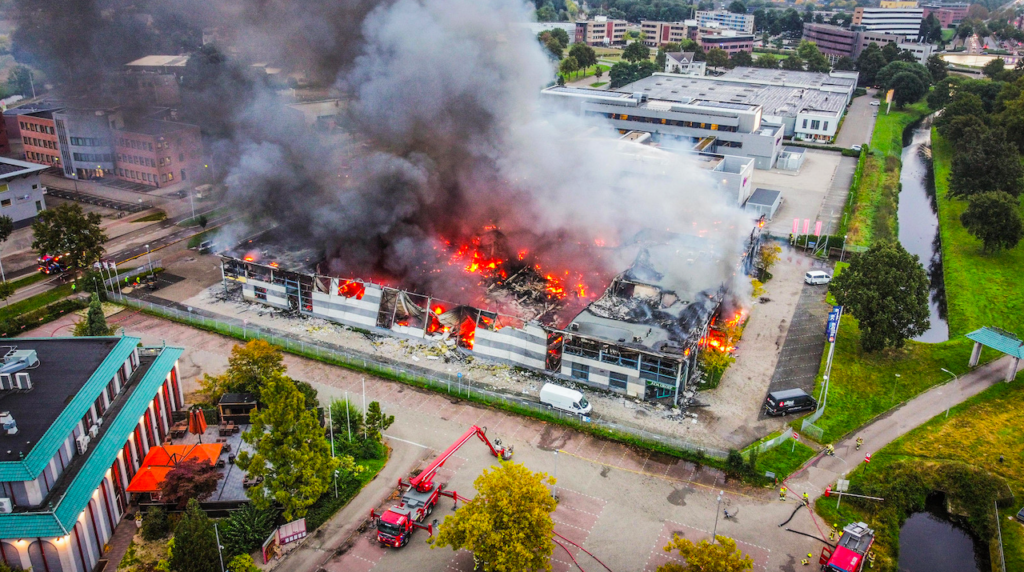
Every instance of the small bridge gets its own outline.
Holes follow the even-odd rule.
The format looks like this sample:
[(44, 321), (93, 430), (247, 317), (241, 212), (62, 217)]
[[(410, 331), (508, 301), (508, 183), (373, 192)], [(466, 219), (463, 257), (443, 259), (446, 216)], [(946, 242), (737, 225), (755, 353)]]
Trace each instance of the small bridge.
[(1024, 342), (1013, 333), (994, 327), (984, 327), (967, 334), (967, 338), (975, 341), (969, 364), (972, 368), (979, 363), (982, 346), (988, 347), (996, 350), (1011, 357), (1005, 379), (1007, 383), (1013, 380), (1018, 370), (1019, 363), (1024, 357)]

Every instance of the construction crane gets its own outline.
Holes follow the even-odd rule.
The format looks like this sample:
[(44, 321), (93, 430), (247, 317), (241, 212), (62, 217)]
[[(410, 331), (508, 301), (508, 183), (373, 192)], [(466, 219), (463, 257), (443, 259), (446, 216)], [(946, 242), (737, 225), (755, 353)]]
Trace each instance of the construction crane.
[(435, 486), (433, 480), (438, 470), (467, 442), (475, 436), (487, 445), (492, 455), (506, 461), (512, 458), (513, 450), (512, 446), (502, 446), (500, 439), (495, 439), (493, 443), (486, 437), (486, 429), (474, 425), (420, 473), (407, 481), (400, 478), (398, 482), (398, 490), (403, 492), (400, 504), (379, 514), (372, 509), (369, 516), (377, 522), (377, 540), (381, 545), (398, 548), (406, 545), (415, 529), (424, 529), (432, 536), (433, 524), (420, 524), (431, 514), (441, 495), (452, 498), (456, 505), (461, 497), (454, 491), (446, 491), (443, 484)]

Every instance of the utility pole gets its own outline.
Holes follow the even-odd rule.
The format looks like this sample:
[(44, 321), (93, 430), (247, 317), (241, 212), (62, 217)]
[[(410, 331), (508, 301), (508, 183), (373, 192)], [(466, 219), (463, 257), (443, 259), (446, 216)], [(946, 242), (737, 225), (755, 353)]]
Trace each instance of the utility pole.
[[(953, 384), (955, 385), (958, 379), (958, 376), (952, 372), (944, 368), (939, 368), (944, 372), (948, 374), (953, 376)], [(951, 404), (952, 398), (951, 398), (947, 405), (947, 408), (945, 416), (947, 419), (948, 417)]]
[(362, 380), (362, 400), (363, 408), (362, 412), (363, 416), (364, 436), (364, 441), (367, 437), (366, 432), (366, 406), (365, 383), (365, 376)]
[(152, 264), (150, 246), (149, 244), (146, 244), (147, 254), (147, 259), (150, 267), (151, 277), (155, 277), (155, 274), (154, 269)]
[(221, 572), (225, 572), (222, 550), (223, 548), (221, 545), (219, 538), (219, 530), (217, 524), (218, 523), (214, 523), (215, 531), (215, 536), (217, 544), (218, 550), (218, 554), (220, 562), (220, 568)]
[(345, 396), (346, 420), (347, 426), (348, 440), (351, 444), (352, 437), (350, 421), (350, 404), (347, 391), (346, 389)]
[(557, 502), (558, 497), (557, 492), (557, 471), (558, 463), (557, 465), (558, 455), (557, 449), (554, 453), (554, 457), (555, 461), (554, 466), (554, 476), (555, 482), (553, 486), (553, 492), (552, 496)]

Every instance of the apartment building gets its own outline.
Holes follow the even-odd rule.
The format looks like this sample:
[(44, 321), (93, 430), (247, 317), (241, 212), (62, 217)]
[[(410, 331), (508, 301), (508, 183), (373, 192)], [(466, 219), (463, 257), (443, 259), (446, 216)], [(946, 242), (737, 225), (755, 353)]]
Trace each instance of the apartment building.
[(696, 11), (696, 18), (699, 26), (708, 28), (717, 27), (732, 30), (743, 33), (750, 34), (754, 33), (754, 16), (751, 14), (739, 14), (720, 10), (718, 11)]
[(46, 209), (44, 190), (39, 178), (40, 173), (47, 168), (35, 163), (0, 157), (0, 215), (7, 216), (13, 220), (15, 228), (27, 226), (33, 222), (38, 213)]
[(854, 12), (851, 28), (855, 30), (890, 34), (906, 38), (917, 39), (923, 18), (923, 8), (891, 8), (857, 7)]
[(641, 21), (641, 28), (644, 38), (644, 42), (648, 47), (657, 48), (669, 43), (679, 43), (688, 38), (688, 28), (685, 22)]
[(596, 16), (591, 20), (576, 21), (574, 41), (584, 43), (588, 45), (610, 45), (623, 43), (627, 25), (627, 21), (610, 19), (604, 16)]
[(161, 187), (183, 181), (195, 181), (202, 171), (202, 147), (200, 129), (196, 125), (160, 120), (141, 120), (126, 123), (112, 132), (116, 165), (114, 173), (119, 179), (156, 187)]
[(91, 338), (19, 338), (10, 342), (0, 364), (0, 392), (3, 396), (3, 410), (0, 414), (0, 560), (12, 568), (54, 572), (86, 572), (95, 570), (119, 522), (124, 517), (130, 501), (127, 487), (148, 451), (162, 442), (172, 426), (172, 413), (185, 405), (176, 362), (184, 350), (170, 347), (139, 347), (142, 339), (126, 336)]

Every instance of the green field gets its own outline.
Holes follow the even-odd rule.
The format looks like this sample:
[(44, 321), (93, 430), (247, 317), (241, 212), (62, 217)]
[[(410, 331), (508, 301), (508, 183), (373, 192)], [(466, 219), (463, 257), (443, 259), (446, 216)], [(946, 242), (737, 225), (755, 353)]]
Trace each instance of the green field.
[(815, 455), (815, 450), (802, 442), (790, 440), (766, 452), (760, 454), (757, 461), (757, 472), (762, 475), (766, 472), (773, 472), (780, 482), (798, 469), (808, 460)]
[(33, 272), (33, 273), (18, 279), (9, 281), (15, 289), (17, 289), (36, 283), (53, 277), (52, 276), (38, 272)]
[(948, 28), (942, 30), (942, 41), (947, 42), (951, 41), (954, 37), (956, 33), (955, 29)]
[[(870, 465), (861, 464), (849, 477), (853, 486), (884, 487), (880, 481), (889, 477), (889, 467), (898, 463), (912, 468), (911, 481), (921, 480), (928, 484), (931, 475), (944, 468), (961, 467), (995, 476), (1004, 481), (1018, 500), (1024, 492), (1024, 431), (1019, 430), (1024, 422), (1024, 386), (1017, 384), (998, 384), (950, 410), (949, 418), (941, 414), (874, 454)], [(838, 513), (835, 508), (835, 499), (820, 499), (815, 508), (831, 521), (844, 522), (865, 519), (871, 525), (881, 528), (880, 538), (888, 538), (893, 545), (894, 529), (903, 523), (901, 518), (893, 519), (880, 518), (874, 506), (844, 501)], [(1024, 526), (1008, 518), (1016, 513), (1023, 501), (1017, 500), (1000, 509), (1000, 518), (1007, 570), (1024, 570)], [(961, 489), (972, 497), (977, 490), (975, 483), (964, 483)], [(992, 542), (993, 570), (999, 570), (995, 538)], [(892, 547), (882, 545), (882, 553), (891, 553)], [(957, 487), (948, 487), (947, 494), (955, 495)]]
[(20, 301), (0, 308), (0, 320), (6, 320), (32, 311), (67, 297), (73, 293), (72, 288), (72, 284), (65, 284), (53, 289)]
[(943, 269), (947, 295), (948, 319), (951, 337), (963, 335), (983, 326), (997, 326), (1024, 336), (1024, 290), (1021, 285), (1020, 274), (1024, 269), (1024, 243), (1019, 244), (1013, 249), (991, 254), (983, 254), (980, 241), (968, 234), (958, 219), (966, 207), (966, 201), (948, 198), (948, 179), (952, 155), (951, 146), (933, 128), (933, 162), (935, 173), (943, 257)]
[(886, 116), (883, 101), (874, 127), (869, 154), (864, 160), (864, 165), (851, 193), (851, 209), (847, 233), (850, 245), (867, 246), (878, 240), (895, 240), (897, 236), (897, 213), (900, 170), (900, 157), (902, 153), (902, 135), (906, 127), (919, 120), (930, 112), (926, 104), (921, 102), (908, 106), (902, 110), (893, 110)]

